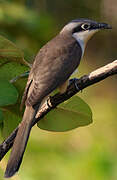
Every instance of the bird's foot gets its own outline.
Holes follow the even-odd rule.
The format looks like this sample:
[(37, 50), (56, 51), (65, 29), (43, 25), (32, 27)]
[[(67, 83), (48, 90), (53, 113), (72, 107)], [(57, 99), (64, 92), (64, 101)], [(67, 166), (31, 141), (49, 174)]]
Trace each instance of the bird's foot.
[(74, 78), (69, 80), (69, 85), (74, 84), (75, 84), (75, 86), (76, 90), (80, 91), (80, 87), (79, 89), (77, 82), (78, 78)]

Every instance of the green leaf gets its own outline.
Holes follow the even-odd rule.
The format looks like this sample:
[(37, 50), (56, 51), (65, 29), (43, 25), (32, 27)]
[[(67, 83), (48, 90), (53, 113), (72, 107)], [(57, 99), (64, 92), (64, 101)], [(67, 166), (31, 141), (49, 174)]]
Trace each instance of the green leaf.
[(10, 41), (2, 36), (0, 36), (0, 66), (9, 61), (16, 61), (22, 64), (24, 64), (28, 66), (29, 66), (28, 61), (27, 63), (24, 59), (24, 55), (22, 51), (18, 48), (17, 48), (15, 44)]
[(24, 65), (19, 64), (21, 63), (11, 62), (9, 62), (0, 67), (0, 79), (7, 80), (9, 81), (17, 76), (18, 76), (22, 73), (23, 73), (28, 70), (30, 69), (26, 66)]
[(74, 129), (79, 127), (89, 125), (91, 122), (92, 124), (92, 112), (90, 108), (87, 103), (85, 103), (82, 99), (77, 96), (74, 96), (64, 103), (63, 103), (57, 107), (59, 108), (57, 108), (48, 113), (43, 119), (38, 122), (38, 127), (45, 130), (51, 131), (62, 132)]
[(18, 93), (16, 89), (12, 84), (7, 81), (4, 80), (0, 80), (0, 106), (4, 106), (11, 105), (16, 103), (18, 98)]
[(1, 133), (4, 138), (8, 137), (11, 132), (16, 128), (21, 120), (21, 115), (20, 117), (17, 113), (16, 115), (15, 113), (8, 110), (4, 109), (3, 113), (4, 117), (3, 125)]
[(0, 125), (3, 121), (4, 117), (3, 118), (3, 113), (0, 109)]

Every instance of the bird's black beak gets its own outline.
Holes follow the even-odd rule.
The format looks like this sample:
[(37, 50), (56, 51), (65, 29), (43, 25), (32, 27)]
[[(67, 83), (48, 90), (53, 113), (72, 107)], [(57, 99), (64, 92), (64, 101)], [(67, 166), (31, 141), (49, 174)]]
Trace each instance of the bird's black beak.
[(112, 29), (112, 26), (108, 24), (104, 23), (99, 23), (98, 26), (99, 29)]

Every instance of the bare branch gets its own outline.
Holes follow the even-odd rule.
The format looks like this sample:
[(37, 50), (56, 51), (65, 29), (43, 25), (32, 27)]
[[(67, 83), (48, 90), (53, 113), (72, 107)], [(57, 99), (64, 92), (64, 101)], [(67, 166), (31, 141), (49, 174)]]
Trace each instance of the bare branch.
[[(81, 78), (74, 81), (70, 84), (67, 90), (64, 94), (57, 94), (50, 98), (46, 104), (43, 107), (40, 111), (39, 114), (39, 118), (34, 120), (32, 124), (33, 127), (39, 120), (40, 120), (50, 111), (56, 107), (58, 105), (63, 102), (67, 100), (71, 97), (77, 93), (81, 90), (96, 83), (105, 79), (106, 78), (115, 74), (117, 74), (117, 60), (114, 61), (92, 72), (88, 75), (85, 75), (81, 77)], [(2, 159), (12, 146), (18, 130), (18, 126), (11, 134), (0, 146), (0, 160)]]

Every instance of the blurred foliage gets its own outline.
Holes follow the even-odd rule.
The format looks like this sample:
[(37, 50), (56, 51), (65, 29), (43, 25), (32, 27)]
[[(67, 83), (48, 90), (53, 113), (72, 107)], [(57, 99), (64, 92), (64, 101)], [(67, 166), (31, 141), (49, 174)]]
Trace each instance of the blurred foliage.
[(0, 6), (0, 34), (5, 36), (13, 41), (17, 44), (18, 42), (19, 47), (22, 48), (25, 53), (25, 57), (26, 56), (28, 60), (30, 56), (35, 54), (34, 53), (37, 46), (39, 49), (49, 38), (47, 37), (51, 37), (54, 29), (52, 27), (53, 22), (53, 18), (50, 18), (50, 16), (45, 14), (40, 15), (35, 11), (27, 7), (22, 4), (17, 3), (8, 1), (1, 1)]
[[(62, 179), (75, 180), (79, 179), (86, 180), (117, 180), (117, 143), (116, 139), (117, 133), (117, 123), (116, 119), (117, 113), (116, 109), (117, 105), (117, 90), (116, 76), (84, 90), (82, 94), (78, 94), (90, 105), (93, 111), (93, 116), (94, 122), (92, 126), (76, 129), (76, 130), (64, 133), (59, 133), (43, 131), (38, 128), (34, 127), (30, 139), (21, 168), (18, 175), (14, 179), (30, 180), (37, 179), (37, 180), (42, 179), (58, 180)], [(82, 17), (90, 18), (95, 20), (107, 22), (113, 26), (113, 31), (101, 32), (94, 37), (88, 44), (84, 58), (79, 68), (78, 76), (88, 73), (100, 66), (101, 66), (111, 61), (116, 59), (117, 36), (116, 29), (117, 28), (116, 21), (117, 14), (116, 7), (116, 0), (108, 1), (110, 0), (64, 0), (66, 1), (58, 0), (0, 0), (0, 35), (2, 35), (16, 44), (18, 48), (24, 52), (24, 58), (29, 61), (33, 60), (38, 50), (60, 30), (64, 24), (75, 18)], [(7, 81), (29, 69), (27, 67), (14, 61), (13, 61), (4, 65), (3, 71), (0, 75), (0, 78)], [(12, 117), (9, 122), (9, 116), (6, 112), (4, 117), (1, 115), (3, 111), (0, 111), (0, 117), (4, 118), (5, 125), (6, 129), (3, 131), (3, 135), (9, 125), (10, 129), (16, 126), (21, 119), (21, 114), (20, 112), (17, 121), (15, 115), (13, 116), (14, 112), (19, 112), (19, 106), (12, 105), (12, 109), (8, 106), (8, 110), (10, 110)], [(21, 79), (15, 83), (16, 89), (22, 93), (19, 94), (18, 103), (20, 104), (21, 97), (26, 81), (25, 79)], [(0, 180), (3, 180), (3, 171), (5, 167), (4, 162), (2, 162), (0, 172)], [(8, 75), (3, 74), (7, 69), (11, 69), (11, 73)], [(2, 123), (0, 119), (0, 124), (2, 128)]]
[(21, 114), (19, 111), (19, 107), (21, 99), (22, 94), (24, 89), (25, 83), (26, 81), (21, 79), (21, 80), (15, 82), (14, 85), (10, 83), (10, 80), (16, 76), (20, 75), (20, 74), (29, 69), (28, 64), (24, 59), (22, 51), (17, 48), (12, 42), (1, 36), (0, 37), (0, 111), (1, 109), (0, 117), (1, 121), (0, 125), (1, 133), (4, 138), (8, 136), (14, 128), (18, 125), (21, 120)]
[(0, 107), (11, 105), (16, 103), (18, 98), (18, 93), (15, 87), (9, 82), (4, 80), (0, 80)]

